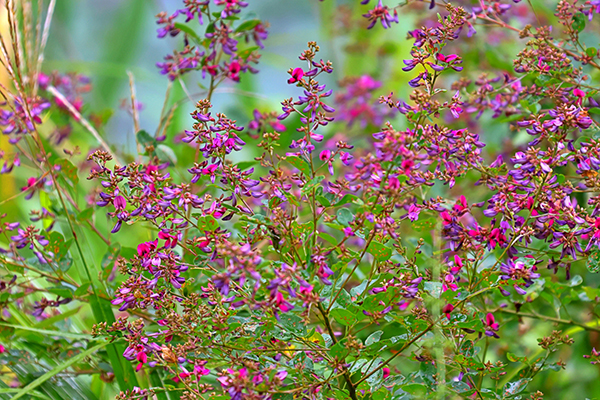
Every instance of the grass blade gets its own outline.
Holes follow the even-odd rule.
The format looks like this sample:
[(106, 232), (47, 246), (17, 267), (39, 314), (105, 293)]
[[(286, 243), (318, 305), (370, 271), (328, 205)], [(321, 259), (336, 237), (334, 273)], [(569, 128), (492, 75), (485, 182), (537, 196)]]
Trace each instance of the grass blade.
[(92, 354), (98, 350), (108, 345), (110, 343), (106, 342), (97, 345), (86, 350), (58, 365), (51, 370), (31, 382), (19, 391), (17, 393), (11, 400), (16, 400), (26, 395), (33, 395), (32, 391), (39, 386), (59, 373), (63, 371), (72, 365), (82, 360), (86, 357)]
[(93, 337), (89, 334), (79, 333), (75, 333), (59, 331), (42, 329), (32, 327), (10, 324), (0, 322), (0, 326), (6, 327), (13, 328), (17, 330), (22, 330), (34, 332), (39, 333), (43, 335), (50, 336), (56, 336), (66, 338), (79, 339), (77, 340), (83, 339), (87, 339), (91, 340)]

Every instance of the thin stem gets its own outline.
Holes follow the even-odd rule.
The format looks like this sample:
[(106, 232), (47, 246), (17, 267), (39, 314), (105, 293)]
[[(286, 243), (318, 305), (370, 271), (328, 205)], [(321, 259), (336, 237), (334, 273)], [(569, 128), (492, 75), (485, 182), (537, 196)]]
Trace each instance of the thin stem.
[(570, 320), (547, 316), (535, 313), (529, 313), (519, 312), (512, 310), (502, 308), (498, 308), (493, 312), (498, 312), (506, 314), (509, 314), (521, 317), (536, 319), (562, 324), (579, 326), (585, 330), (597, 332), (600, 332), (600, 321), (596, 321), (588, 323), (583, 323), (575, 321), (571, 319)]
[[(322, 315), (327, 329), (329, 333), (333, 343), (336, 344), (338, 339), (336, 339), (329, 319), (328, 314), (323, 308), (320, 302), (316, 304), (318, 309)], [(351, 379), (350, 373), (346, 369), (343, 374), (345, 380), (347, 385), (348, 390), (350, 397), (354, 400), (358, 400), (355, 389), (358, 383), (354, 384)]]

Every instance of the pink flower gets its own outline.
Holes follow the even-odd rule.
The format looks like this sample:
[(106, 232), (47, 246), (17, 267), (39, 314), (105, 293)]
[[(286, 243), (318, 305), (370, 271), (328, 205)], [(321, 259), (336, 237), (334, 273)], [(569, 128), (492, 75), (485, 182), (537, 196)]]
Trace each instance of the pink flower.
[(440, 213), (440, 217), (441, 216), (443, 221), (443, 225), (447, 225), (451, 223), (452, 222), (452, 218), (448, 212), (446, 211), (444, 211)]
[(147, 362), (147, 356), (145, 352), (141, 351), (137, 354), (136, 358), (139, 362), (138, 366), (136, 368), (136, 372), (139, 372), (143, 365), (144, 364)]
[(578, 98), (576, 102), (577, 105), (581, 105), (583, 100), (586, 96), (586, 93), (580, 89), (578, 88), (574, 88), (573, 91), (573, 95), (574, 95)]
[(290, 303), (284, 299), (283, 295), (281, 292), (277, 292), (276, 296), (275, 297), (275, 303), (278, 308), (283, 312), (285, 312), (289, 311), (295, 307)]
[(452, 304), (448, 304), (444, 306), (442, 310), (446, 315), (449, 320), (450, 318), (450, 313), (454, 310), (454, 306)]
[(468, 204), (464, 195), (461, 195), (456, 203), (453, 208), (456, 211), (461, 212), (468, 209)]
[(413, 204), (410, 205), (408, 212), (408, 216), (409, 220), (414, 222), (415, 221), (419, 218), (419, 216), (421, 209), (420, 207), (413, 203)]
[(581, 99), (585, 97), (586, 95), (586, 93), (578, 88), (574, 88), (573, 91), (573, 95)]
[(455, 255), (454, 258), (454, 264), (451, 268), (451, 270), (450, 270), (453, 275), (455, 275), (459, 273), (463, 266), (463, 263), (461, 258), (457, 255)]
[(453, 54), (446, 56), (445, 57), (442, 53), (438, 53), (436, 56), (436, 58), (440, 61), (448, 63), (450, 63), (455, 60), (455, 59), (459, 57), (455, 54)]
[(229, 65), (229, 77), (233, 80), (237, 82), (239, 81), (239, 74), (241, 70), (241, 65), (236, 61), (232, 61)]
[(388, 180), (388, 184), (386, 185), (386, 189), (391, 190), (398, 190), (400, 187), (400, 181), (395, 177), (389, 177)]
[(178, 237), (174, 235), (169, 234), (162, 231), (159, 231), (158, 235), (160, 239), (166, 240), (164, 248), (173, 248), (177, 245), (178, 239)]
[(275, 378), (279, 379), (281, 381), (285, 380), (288, 374), (287, 371), (283, 370), (280, 371), (279, 371), (275, 374)]
[(406, 175), (409, 175), (414, 165), (414, 161), (410, 159), (406, 159), (402, 161), (401, 166), (401, 167), (404, 171)]
[(384, 367), (383, 370), (383, 379), (385, 379), (389, 377), (390, 375), (390, 369), (388, 367)]
[(203, 366), (197, 365), (196, 366), (195, 364), (193, 373), (197, 376), (201, 376), (208, 375), (210, 372), (211, 371)]
[(127, 203), (124, 197), (119, 195), (120, 196), (116, 196), (113, 201), (113, 204), (117, 210), (122, 210), (126, 208), (127, 204)]
[(329, 150), (324, 150), (320, 153), (319, 158), (322, 161), (326, 161), (330, 159), (331, 157), (331, 151)]
[(499, 330), (499, 324), (496, 322), (494, 317), (492, 313), (487, 313), (486, 317), (484, 322), (488, 329), (485, 330), (485, 334), (488, 336), (498, 338), (500, 337), (494, 332)]
[(143, 257), (152, 251), (156, 249), (158, 244), (158, 240), (154, 240), (156, 241), (140, 243), (137, 247), (137, 251), (139, 256)]
[(33, 177), (31, 177), (27, 179), (27, 185), (21, 188), (21, 191), (25, 191), (34, 187), (37, 181), (37, 178)]
[(344, 153), (341, 153), (340, 159), (344, 165), (349, 165), (351, 160), (353, 159), (353, 156), (349, 153)]
[(295, 83), (301, 80), (303, 80), (302, 79), (304, 75), (304, 71), (300, 68), (295, 68), (292, 72), (291, 74), (291, 78), (286, 81), (290, 84)]
[(449, 287), (452, 291), (456, 291), (458, 289), (458, 285), (454, 282), (456, 281), (454, 275), (450, 274), (447, 274), (444, 278), (444, 282), (442, 285), (442, 292), (445, 292)]
[(264, 380), (263, 376), (260, 374), (258, 374), (253, 377), (252, 381), (254, 385), (258, 385), (262, 383)]

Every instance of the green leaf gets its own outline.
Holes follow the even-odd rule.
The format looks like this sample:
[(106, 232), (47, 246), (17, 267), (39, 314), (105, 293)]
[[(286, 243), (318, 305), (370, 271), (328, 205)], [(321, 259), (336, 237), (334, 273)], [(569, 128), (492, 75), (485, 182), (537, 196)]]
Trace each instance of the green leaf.
[(588, 113), (596, 114), (600, 114), (600, 108), (599, 108), (593, 107), (595, 108), (590, 108), (588, 109)]
[(471, 357), (475, 354), (474, 349), (474, 344), (472, 340), (467, 340), (461, 345), (460, 349), (460, 353), (467, 357)]
[(382, 369), (378, 369), (378, 370), (366, 379), (366, 381), (369, 385), (371, 388), (375, 388), (375, 389), (379, 388), (381, 381), (382, 383), (383, 375), (383, 371)]
[(107, 251), (104, 255), (101, 262), (102, 274), (102, 279), (106, 281), (112, 272), (113, 271), (115, 262), (120, 253), (121, 247), (119, 243), (115, 243), (108, 247)]
[(310, 177), (311, 173), (310, 171), (310, 167), (307, 162), (303, 159), (297, 156), (289, 156), (285, 158), (286, 161), (291, 164), (304, 174), (306, 177)]
[(329, 352), (330, 356), (334, 357), (338, 357), (340, 359), (344, 359), (348, 354), (348, 349), (344, 346), (344, 342), (348, 339), (344, 339), (344, 340), (337, 343), (330, 348)]
[(354, 221), (354, 216), (352, 212), (349, 210), (345, 208), (342, 209), (337, 212), (337, 221), (346, 226), (348, 226), (350, 222)]
[(461, 381), (451, 381), (448, 386), (449, 386), (451, 390), (457, 392), (457, 393), (461, 393), (469, 391), (470, 389), (469, 385)]
[(36, 324), (35, 324), (34, 328), (40, 329), (45, 327), (50, 326), (57, 322), (63, 322), (70, 317), (77, 314), (81, 309), (81, 307), (77, 307), (66, 311), (51, 317), (44, 319)]
[(320, 175), (315, 177), (312, 180), (305, 184), (301, 191), (303, 194), (309, 192), (315, 188), (324, 178), (324, 176)]
[(409, 399), (415, 398), (420, 399), (425, 398), (425, 397), (427, 393), (427, 388), (425, 385), (421, 384), (413, 383), (412, 383), (405, 385), (401, 386), (401, 390), (414, 396), (416, 397), (409, 397)]
[(428, 292), (435, 298), (439, 298), (441, 294), (442, 287), (442, 283), (440, 282), (429, 282), (429, 281), (424, 283), (424, 290)]
[(212, 22), (207, 25), (207, 27), (205, 33), (213, 33), (215, 30), (215, 22)]
[(391, 395), (390, 389), (382, 388), (373, 393), (373, 400), (384, 400), (388, 399)]
[(434, 228), (437, 222), (436, 218), (430, 217), (432, 218), (424, 219), (420, 219), (416, 221), (412, 222), (412, 228), (413, 226), (416, 231), (423, 231), (430, 230)]
[(79, 181), (78, 174), (78, 170), (69, 160), (65, 159), (60, 159), (55, 162), (55, 166), (60, 166), (61, 174), (59, 174), (67, 179), (75, 186), (77, 185)]
[(67, 253), (73, 242), (73, 239), (65, 240), (64, 236), (58, 232), (52, 231), (46, 235), (49, 244), (44, 249), (48, 251), (54, 253), (54, 261), (60, 261)]
[(495, 392), (490, 389), (484, 388), (483, 387), (480, 391), (481, 393), (484, 398), (497, 399), (501, 399), (501, 397)]
[(586, 54), (590, 57), (595, 57), (597, 54), (597, 49), (593, 47), (588, 47), (586, 50)]
[(257, 161), (253, 160), (251, 161), (243, 161), (235, 164), (241, 171), (245, 171), (245, 170), (250, 168), (257, 164)]
[(366, 346), (370, 346), (371, 344), (379, 342), (380, 339), (383, 333), (384, 332), (380, 330), (373, 333), (366, 339), (365, 344)]
[(235, 32), (241, 32), (250, 30), (254, 28), (259, 25), (261, 21), (257, 19), (253, 19), (253, 20), (244, 21), (236, 28)]
[(200, 43), (201, 39), (198, 35), (192, 28), (185, 24), (177, 22), (174, 25), (175, 28), (178, 29), (186, 34), (192, 38), (197, 42)]
[[(16, 388), (7, 388), (5, 389), (0, 389), (0, 394), (10, 394), (19, 392), (20, 389)], [(51, 398), (43, 394), (35, 392), (31, 392), (27, 394), (33, 397), (48, 400), (52, 400)]]
[(527, 357), (521, 357), (517, 356), (513, 353), (509, 352), (507, 352), (507, 359), (511, 362), (521, 362), (527, 364), (529, 363)]
[(582, 32), (585, 28), (586, 24), (586, 17), (581, 13), (577, 13), (579, 14), (574, 15), (573, 18), (572, 28), (578, 31), (578, 32)]
[(204, 231), (214, 231), (219, 227), (219, 223), (218, 222), (214, 217), (210, 215), (205, 215), (207, 216), (202, 216), (198, 218), (198, 226), (199, 230)]
[(335, 246), (337, 246), (338, 242), (333, 236), (325, 232), (319, 232), (319, 236), (320, 238), (325, 240), (331, 244)]
[(352, 203), (354, 200), (358, 199), (358, 197), (354, 195), (350, 194), (345, 194), (335, 205), (335, 207), (339, 207), (340, 206), (348, 203)]
[(156, 141), (153, 136), (152, 136), (147, 132), (143, 130), (141, 130), (136, 133), (136, 138), (139, 144), (140, 143), (143, 147), (145, 152), (146, 147), (152, 146), (155, 147), (156, 145)]
[(282, 313), (280, 316), (280, 322), (283, 327), (297, 335), (304, 337), (307, 333), (306, 325), (303, 322), (301, 318), (296, 315), (292, 313), (288, 312), (289, 313)]
[(31, 382), (19, 391), (11, 400), (16, 400), (26, 395), (29, 395), (36, 388), (45, 382), (74, 364), (80, 361), (104, 347), (109, 343), (105, 342), (90, 348), (74, 356), (67, 359), (62, 363), (58, 365), (51, 370)]
[(63, 286), (58, 286), (54, 287), (51, 287), (47, 289), (50, 293), (54, 294), (63, 298), (73, 298), (73, 290), (70, 288)]
[(92, 217), (94, 213), (94, 209), (90, 207), (82, 211), (77, 215), (76, 219), (79, 221), (83, 221), (87, 220)]
[(384, 245), (378, 242), (374, 241), (373, 240), (369, 246), (367, 251), (372, 255), (379, 261), (384, 261), (389, 259), (392, 255), (392, 250), (388, 248)]
[(162, 161), (167, 161), (171, 163), (172, 165), (176, 165), (177, 163), (177, 158), (174, 151), (169, 147), (166, 145), (162, 144), (158, 144), (155, 149), (156, 156)]
[(334, 320), (342, 325), (346, 326), (350, 326), (355, 324), (358, 320), (355, 314), (347, 310), (338, 308), (330, 310), (330, 315)]
[(238, 52), (238, 56), (245, 60), (251, 55), (251, 53), (255, 51), (260, 49), (260, 47), (258, 46), (253, 46), (246, 49), (239, 51)]
[(576, 275), (572, 277), (572, 279), (566, 284), (570, 287), (572, 287), (579, 286), (582, 282), (583, 284), (583, 279), (580, 275)]
[(519, 393), (523, 391), (527, 386), (531, 379), (527, 378), (525, 379), (521, 379), (517, 381), (513, 382), (508, 382), (504, 387), (503, 391), (504, 397), (509, 396), (511, 396)]
[[(59, 269), (64, 272), (66, 272), (70, 269), (73, 264), (73, 260), (71, 256), (67, 253), (58, 263)], [(68, 240), (71, 241), (72, 239)]]
[(591, 273), (596, 273), (600, 272), (600, 251), (599, 249), (595, 249), (595, 250), (591, 252), (587, 260), (587, 264), (586, 264), (588, 271), (593, 272)]
[[(159, 369), (154, 368), (150, 374), (150, 380), (153, 386), (156, 387), (164, 388), (165, 386), (164, 380), (162, 378), (161, 373)], [(171, 400), (170, 390), (163, 391), (157, 391), (155, 394), (158, 400)]]
[[(349, 293), (343, 288), (339, 293), (339, 295), (335, 303), (335, 308), (342, 308), (347, 310), (354, 314), (358, 314), (360, 310), (358, 306), (354, 303)], [(347, 264), (342, 261), (341, 263), (342, 265)]]
[(355, 297), (361, 295), (367, 287), (368, 283), (368, 281), (364, 280), (361, 284), (357, 286), (352, 288), (350, 291), (350, 295), (353, 297)]

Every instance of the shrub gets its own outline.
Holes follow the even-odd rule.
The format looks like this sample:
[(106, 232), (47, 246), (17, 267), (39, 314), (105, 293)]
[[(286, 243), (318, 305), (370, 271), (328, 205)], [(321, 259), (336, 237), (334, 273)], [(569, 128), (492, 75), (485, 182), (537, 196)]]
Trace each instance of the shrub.
[[(124, 103), (134, 122), (137, 155), (113, 145), (100, 132), (107, 118), (90, 112), (84, 101), (91, 80), (82, 75), (43, 72), (43, 54), (55, 2), (43, 14), (30, 2), (6, 4), (10, 34), (2, 35), (3, 67), (14, 85), (0, 89), (5, 100), (0, 118), (5, 136), (2, 172), (26, 183), (3, 199), (0, 298), (3, 309), (1, 359), (5, 373), (0, 396), (87, 399), (116, 395), (120, 399), (358, 399), (531, 398), (565, 398), (560, 388), (573, 383), (581, 396), (595, 395), (593, 378), (583, 382), (571, 373), (564, 385), (548, 380), (571, 364), (590, 372), (600, 359), (596, 350), (600, 227), (600, 143), (597, 137), (597, 49), (583, 43), (599, 36), (587, 32), (600, 8), (596, 1), (559, 3), (551, 21), (531, 4), (486, 2), (473, 6), (410, 1), (394, 7), (368, 1), (333, 12), (348, 36), (366, 44), (383, 29), (401, 29), (399, 12), (404, 9), (426, 17), (421, 28), (407, 31), (411, 49), (399, 72), (409, 91), (398, 99), (391, 92), (394, 73), (373, 76), (357, 70), (334, 85), (329, 84), (335, 65), (322, 59), (316, 41), (289, 64), (287, 84), (296, 89), (296, 97), (282, 100), (280, 111), (261, 106), (239, 123), (211, 105), (217, 87), (241, 82), (257, 69), (269, 25), (245, 12), (252, 6), (240, 0), (184, 0), (181, 10), (158, 14), (158, 37), (178, 37), (184, 45), (157, 64), (160, 74), (185, 90), (185, 80), (196, 74), (204, 90), (182, 134), (169, 128), (178, 104), (168, 94), (155, 133), (140, 129), (140, 106), (130, 74), (131, 98)], [(515, 41), (523, 45), (517, 54), (497, 54), (482, 45), (487, 42), (513, 49)], [(16, 218), (14, 204), (29, 211), (28, 217)], [(381, 47), (381, 58), (395, 52), (386, 44)], [(537, 337), (537, 351), (527, 342)]]

